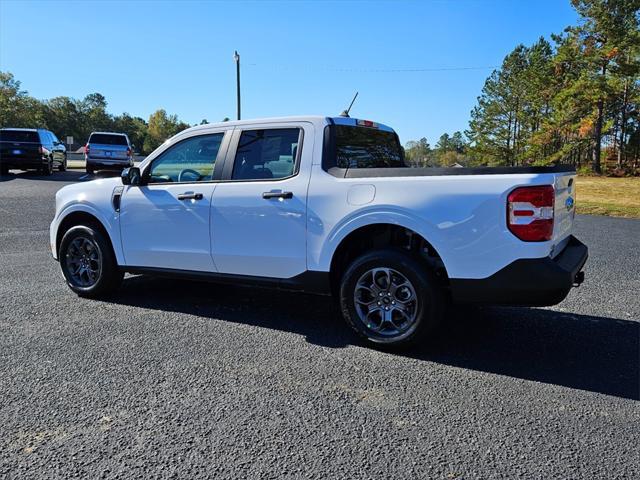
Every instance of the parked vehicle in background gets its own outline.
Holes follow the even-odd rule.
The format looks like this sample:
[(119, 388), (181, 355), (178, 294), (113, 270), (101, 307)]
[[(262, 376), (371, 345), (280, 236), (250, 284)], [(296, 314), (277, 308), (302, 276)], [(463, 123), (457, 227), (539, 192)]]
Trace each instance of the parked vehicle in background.
[(428, 337), (442, 317), (447, 297), (456, 302), (541, 306), (553, 305), (563, 300), (572, 287), (583, 282), (587, 248), (572, 235), (575, 210), (575, 169), (566, 167), (472, 168), (407, 168), (397, 134), (387, 126), (370, 121), (338, 117), (293, 117), (203, 125), (185, 130), (160, 146), (138, 166), (124, 170), (121, 177), (68, 185), (56, 193), (56, 213), (50, 229), (51, 249), (70, 288), (81, 296), (98, 297), (117, 288), (126, 272), (211, 280), (242, 285), (266, 285), (336, 295), (346, 322), (360, 335), (375, 345), (395, 346), (416, 342)]
[(131, 144), (127, 135), (123, 133), (109, 132), (92, 132), (85, 147), (86, 172), (92, 174), (97, 170), (115, 170), (120, 171), (125, 168), (133, 166), (133, 149)]
[(43, 129), (9, 128), (2, 128), (0, 132), (0, 174), (6, 175), (10, 169), (18, 169), (25, 170), (34, 169), (46, 175), (51, 175), (56, 167), (61, 171), (65, 171), (67, 167), (67, 157), (65, 145), (59, 141), (53, 132)]

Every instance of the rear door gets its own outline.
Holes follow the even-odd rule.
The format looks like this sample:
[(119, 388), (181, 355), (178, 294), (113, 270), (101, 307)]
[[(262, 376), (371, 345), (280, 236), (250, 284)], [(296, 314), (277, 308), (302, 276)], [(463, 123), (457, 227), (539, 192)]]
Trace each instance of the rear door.
[(54, 154), (53, 152), (54, 146), (54, 142), (52, 133), (46, 130), (39, 130), (39, 135), (41, 139), (42, 145), (48, 153), (50, 155), (54, 158)]
[(236, 128), (223, 173), (223, 180), (213, 193), (211, 213), (211, 236), (213, 258), (220, 273), (276, 278), (290, 278), (306, 271), (306, 241), (307, 195), (313, 152), (313, 125), (307, 122), (274, 124), (243, 129)]
[(126, 187), (121, 199), (120, 212), (121, 235), (126, 264), (135, 267), (149, 267), (190, 271), (215, 272), (216, 268), (211, 255), (210, 242), (210, 214), (211, 198), (216, 188), (215, 169), (226, 151), (225, 131), (194, 135), (175, 143), (153, 160), (143, 173), (144, 185)]

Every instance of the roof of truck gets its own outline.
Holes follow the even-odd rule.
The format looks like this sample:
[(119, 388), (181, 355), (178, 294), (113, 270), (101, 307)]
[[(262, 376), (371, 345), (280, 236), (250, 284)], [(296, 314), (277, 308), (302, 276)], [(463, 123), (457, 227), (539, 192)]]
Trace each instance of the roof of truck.
[[(332, 123), (340, 125), (346, 125), (357, 126), (359, 121), (363, 122), (365, 120), (356, 118), (339, 116), (333, 117), (317, 115), (307, 115), (303, 116), (291, 116), (235, 120), (205, 124), (192, 127), (188, 130), (206, 129), (211, 128), (241, 126), (246, 125), (275, 123), (298, 122), (304, 121), (320, 125), (324, 125)], [(383, 124), (376, 122), (371, 122), (375, 128), (387, 131), (393, 131), (393, 129)]]
[(127, 134), (126, 133), (116, 132), (97, 131), (95, 131), (90, 133), (90, 135), (96, 134), (100, 134), (113, 135), (127, 136)]

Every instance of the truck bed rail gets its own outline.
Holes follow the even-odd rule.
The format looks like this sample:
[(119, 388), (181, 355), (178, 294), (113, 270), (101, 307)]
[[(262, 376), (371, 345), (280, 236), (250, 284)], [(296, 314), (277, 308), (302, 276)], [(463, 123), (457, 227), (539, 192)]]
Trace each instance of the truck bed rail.
[(553, 166), (502, 167), (429, 167), (415, 168), (411, 167), (397, 168), (343, 168), (333, 167), (328, 169), (328, 173), (338, 178), (366, 178), (399, 177), (462, 175), (489, 175), (522, 174), (567, 173), (576, 171), (574, 166), (561, 164)]

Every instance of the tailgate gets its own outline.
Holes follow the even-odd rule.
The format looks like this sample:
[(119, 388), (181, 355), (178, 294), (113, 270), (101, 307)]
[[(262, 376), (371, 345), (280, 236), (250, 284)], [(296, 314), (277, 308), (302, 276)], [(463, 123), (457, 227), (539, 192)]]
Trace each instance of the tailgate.
[(0, 157), (8, 161), (10, 159), (36, 159), (40, 157), (40, 153), (39, 149), (40, 143), (22, 142), (1, 141), (0, 144)]
[(554, 174), (555, 178), (554, 185), (555, 191), (554, 220), (554, 225), (553, 240), (556, 246), (554, 249), (554, 255), (563, 248), (572, 232), (575, 213), (575, 184), (576, 176), (575, 172), (568, 172)]
[(97, 144), (91, 143), (89, 146), (89, 157), (94, 158), (101, 158), (119, 160), (126, 160), (129, 158), (128, 153), (128, 146), (124, 145), (117, 145)]

